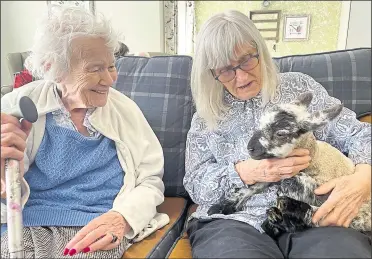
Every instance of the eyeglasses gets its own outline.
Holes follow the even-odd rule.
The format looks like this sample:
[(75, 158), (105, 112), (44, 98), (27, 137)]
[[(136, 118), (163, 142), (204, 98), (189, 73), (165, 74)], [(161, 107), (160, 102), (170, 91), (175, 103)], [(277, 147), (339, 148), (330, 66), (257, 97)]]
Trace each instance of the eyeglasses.
[(221, 70), (219, 75), (216, 75), (213, 70), (211, 70), (214, 77), (214, 78), (222, 83), (226, 83), (231, 81), (235, 78), (237, 69), (240, 69), (246, 72), (247, 72), (255, 68), (259, 63), (259, 55), (258, 53), (254, 55), (246, 55), (244, 59), (239, 65), (232, 68), (226, 69)]

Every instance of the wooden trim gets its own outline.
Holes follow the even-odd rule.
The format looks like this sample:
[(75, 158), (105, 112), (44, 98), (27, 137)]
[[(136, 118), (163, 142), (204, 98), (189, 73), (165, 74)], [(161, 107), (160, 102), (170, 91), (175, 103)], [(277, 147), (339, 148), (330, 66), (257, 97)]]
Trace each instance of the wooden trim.
[(277, 30), (277, 28), (263, 28), (261, 29), (257, 29), (260, 31), (272, 31), (276, 32)]
[(257, 23), (262, 23), (275, 22), (276, 23), (280, 21), (279, 19), (264, 19), (262, 20), (252, 20), (252, 22)]
[(361, 122), (365, 122), (372, 123), (372, 114), (368, 114), (370, 115), (366, 115), (359, 118), (359, 119)]

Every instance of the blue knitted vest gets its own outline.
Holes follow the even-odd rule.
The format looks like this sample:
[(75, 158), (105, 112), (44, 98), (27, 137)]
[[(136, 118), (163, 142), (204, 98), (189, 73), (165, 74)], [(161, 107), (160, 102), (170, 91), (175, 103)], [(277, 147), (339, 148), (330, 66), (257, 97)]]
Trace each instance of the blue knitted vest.
[(30, 196), (23, 210), (23, 216), (24, 226), (84, 226), (91, 220), (112, 208), (113, 201), (123, 184), (124, 173), (119, 161), (114, 141), (102, 136), (98, 139), (93, 139), (82, 135), (78, 132), (58, 126), (53, 119), (51, 114), (47, 114), (46, 128), (43, 139), (34, 161), (25, 177), (30, 187)]

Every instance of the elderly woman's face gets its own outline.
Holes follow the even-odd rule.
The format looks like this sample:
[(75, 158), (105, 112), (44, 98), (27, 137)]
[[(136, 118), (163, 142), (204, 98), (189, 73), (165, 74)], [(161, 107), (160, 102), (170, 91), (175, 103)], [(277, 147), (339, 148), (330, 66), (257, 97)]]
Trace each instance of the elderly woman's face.
[[(261, 74), (260, 65), (258, 61), (258, 57), (253, 56), (257, 54), (257, 50), (249, 45), (244, 48), (240, 48), (243, 50), (237, 52), (238, 60), (232, 60), (229, 66), (222, 68), (214, 70), (216, 76), (220, 75), (219, 79), (226, 88), (232, 95), (241, 100), (247, 100), (255, 96), (260, 92), (261, 88)], [(239, 65), (242, 67), (235, 70), (236, 76), (234, 77), (234, 71), (231, 69)]]
[(73, 51), (71, 59), (71, 72), (65, 80), (63, 80), (62, 99), (68, 103), (71, 108), (80, 108), (101, 107), (106, 104), (109, 90), (117, 78), (117, 72), (114, 63), (114, 57), (105, 44), (104, 40), (99, 38), (78, 38), (73, 41), (72, 48)]

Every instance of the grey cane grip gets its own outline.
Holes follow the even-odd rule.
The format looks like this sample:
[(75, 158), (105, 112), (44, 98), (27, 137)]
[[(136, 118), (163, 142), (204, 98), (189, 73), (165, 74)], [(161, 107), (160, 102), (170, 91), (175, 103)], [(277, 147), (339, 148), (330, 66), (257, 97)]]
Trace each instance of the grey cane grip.
[(38, 115), (36, 107), (32, 100), (28, 97), (26, 96), (22, 96), (19, 102), (19, 107), (23, 118), (32, 123), (36, 122), (38, 118)]

